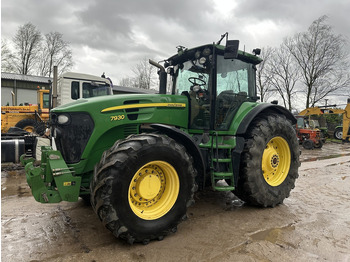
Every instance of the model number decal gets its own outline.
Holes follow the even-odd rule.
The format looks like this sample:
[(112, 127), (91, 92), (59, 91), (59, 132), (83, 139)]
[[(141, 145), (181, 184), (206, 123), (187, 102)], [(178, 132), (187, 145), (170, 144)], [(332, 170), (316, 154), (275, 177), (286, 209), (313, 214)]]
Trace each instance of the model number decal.
[(111, 116), (110, 119), (111, 117), (111, 121), (117, 121), (125, 119), (125, 115), (119, 115), (115, 116)]

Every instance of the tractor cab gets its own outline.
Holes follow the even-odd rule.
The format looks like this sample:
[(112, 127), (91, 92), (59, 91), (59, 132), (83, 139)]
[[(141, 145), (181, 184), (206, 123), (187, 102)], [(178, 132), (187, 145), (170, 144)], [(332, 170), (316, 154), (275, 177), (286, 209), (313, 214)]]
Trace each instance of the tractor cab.
[[(186, 96), (189, 101), (189, 129), (220, 130), (228, 130), (237, 111), (243, 102), (255, 102), (258, 98), (256, 93), (255, 78), (256, 65), (263, 61), (257, 56), (238, 51), (238, 41), (236, 41), (237, 45), (233, 50), (228, 45), (224, 46), (217, 44), (210, 44), (191, 49), (189, 50), (183, 47), (178, 47), (178, 54), (170, 58), (166, 61), (165, 66), (172, 77), (172, 94)], [(231, 40), (226, 42), (230, 44)]]

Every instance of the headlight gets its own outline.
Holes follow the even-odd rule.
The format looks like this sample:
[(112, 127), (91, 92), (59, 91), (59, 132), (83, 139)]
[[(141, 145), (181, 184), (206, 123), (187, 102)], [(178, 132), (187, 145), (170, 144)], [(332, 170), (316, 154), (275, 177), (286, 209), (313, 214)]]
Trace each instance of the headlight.
[(206, 62), (207, 61), (205, 57), (201, 57), (199, 60), (199, 64), (204, 65)]
[(63, 115), (59, 115), (57, 119), (57, 122), (60, 124), (66, 124), (68, 123), (70, 118), (69, 117), (68, 115), (62, 114)]

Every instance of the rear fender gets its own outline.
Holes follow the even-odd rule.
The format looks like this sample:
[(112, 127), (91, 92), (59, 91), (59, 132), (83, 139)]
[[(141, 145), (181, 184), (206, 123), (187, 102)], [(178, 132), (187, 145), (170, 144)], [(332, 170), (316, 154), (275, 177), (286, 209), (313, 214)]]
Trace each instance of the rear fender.
[(290, 120), (293, 125), (296, 124), (297, 121), (293, 114), (285, 108), (281, 106), (273, 104), (269, 104), (268, 103), (264, 104), (260, 104), (252, 109), (245, 117), (240, 124), (237, 130), (236, 135), (239, 136), (244, 136), (250, 124), (254, 119), (257, 115), (267, 113), (265, 114), (270, 114), (272, 113), (285, 115), (285, 117), (289, 120)]

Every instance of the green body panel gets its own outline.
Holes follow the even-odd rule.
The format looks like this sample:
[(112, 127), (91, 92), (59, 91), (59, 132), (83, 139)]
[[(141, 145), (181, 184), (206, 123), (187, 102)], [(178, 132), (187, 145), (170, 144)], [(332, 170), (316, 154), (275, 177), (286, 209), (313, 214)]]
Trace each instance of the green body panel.
[[(74, 167), (77, 174), (86, 173), (92, 171), (94, 166), (100, 159), (102, 153), (113, 145), (116, 140), (124, 138), (131, 134), (135, 134), (139, 133), (139, 124), (145, 124), (160, 123), (185, 128), (187, 128), (188, 121), (188, 101), (185, 96), (171, 95), (147, 95), (134, 94), (132, 95), (122, 95), (99, 97), (78, 100), (78, 103), (72, 103), (58, 107), (52, 110), (53, 113), (70, 112), (87, 112), (93, 120), (95, 128), (88, 142), (82, 155), (81, 160), (78, 164), (69, 165)], [(125, 103), (132, 108), (120, 109), (103, 112), (101, 111), (118, 106), (123, 106)], [(137, 120), (131, 117), (137, 113)], [(182, 104), (182, 108), (181, 106), (174, 103)]]
[(235, 135), (239, 126), (242, 122), (248, 113), (254, 108), (259, 105), (258, 103), (250, 102), (246, 102), (242, 104), (238, 110), (230, 126), (230, 132)]

